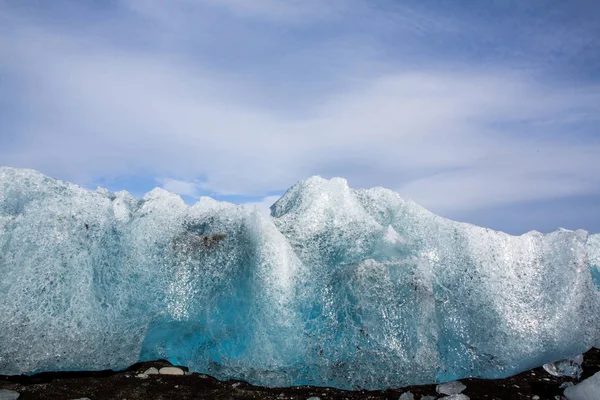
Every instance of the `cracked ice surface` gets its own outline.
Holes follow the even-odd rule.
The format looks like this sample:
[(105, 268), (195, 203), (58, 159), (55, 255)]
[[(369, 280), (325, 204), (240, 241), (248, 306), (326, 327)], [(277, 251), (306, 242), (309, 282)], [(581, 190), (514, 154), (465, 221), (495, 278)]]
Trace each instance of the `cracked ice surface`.
[(273, 206), (271, 219), (249, 208), (203, 198), (190, 208), (177, 196), (156, 188), (140, 200), (124, 192), (90, 191), (31, 171), (0, 167), (0, 374), (13, 374), (55, 370), (124, 368), (140, 360), (162, 359), (222, 378), (235, 378), (270, 386), (310, 384), (352, 388), (378, 388), (447, 381), (472, 376), (496, 378), (583, 353), (599, 338), (598, 294), (590, 272), (598, 268), (598, 234), (588, 238), (587, 232), (561, 230), (545, 235), (533, 232), (518, 237), (441, 218), (387, 189), (352, 190), (344, 180), (314, 177), (296, 184)]

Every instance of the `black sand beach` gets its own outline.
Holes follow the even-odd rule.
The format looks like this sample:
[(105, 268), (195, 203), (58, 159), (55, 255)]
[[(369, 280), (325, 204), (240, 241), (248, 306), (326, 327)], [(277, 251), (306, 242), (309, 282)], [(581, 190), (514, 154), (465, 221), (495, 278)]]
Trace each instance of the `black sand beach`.
[[(171, 365), (164, 360), (137, 364), (124, 371), (71, 372), (51, 373), (43, 373), (31, 376), (0, 376), (0, 389), (14, 390), (21, 394), (19, 400), (40, 399), (73, 399), (88, 398), (92, 400), (101, 399), (275, 399), (307, 399), (311, 397), (317, 397), (322, 400), (329, 399), (382, 399), (397, 400), (402, 393), (409, 391), (414, 394), (416, 400), (427, 395), (439, 397), (444, 396), (436, 393), (436, 385), (413, 386), (409, 387), (382, 391), (346, 391), (330, 388), (309, 387), (271, 388), (260, 387), (237, 381), (220, 381), (206, 375), (194, 373), (182, 376), (160, 375), (150, 375), (145, 380), (135, 376), (151, 367), (162, 367)], [(565, 382), (579, 382), (570, 378), (551, 376), (540, 367), (509, 378), (496, 380), (466, 379), (460, 381), (467, 386), (463, 393), (473, 400), (509, 399), (514, 400), (528, 399), (551, 400), (561, 399), (563, 391), (559, 386)], [(584, 379), (600, 371), (600, 350), (592, 349), (584, 355)]]

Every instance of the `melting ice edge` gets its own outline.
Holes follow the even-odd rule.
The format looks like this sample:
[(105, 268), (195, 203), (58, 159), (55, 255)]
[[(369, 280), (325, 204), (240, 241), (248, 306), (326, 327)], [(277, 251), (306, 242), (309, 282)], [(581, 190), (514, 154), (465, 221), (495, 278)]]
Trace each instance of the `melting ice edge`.
[(251, 208), (203, 198), (189, 207), (178, 196), (156, 188), (139, 200), (126, 192), (92, 191), (27, 170), (0, 167), (0, 375), (66, 370), (121, 369), (137, 362), (161, 358), (221, 378), (234, 378), (265, 386), (314, 385), (372, 389), (438, 382), (467, 377), (499, 378), (587, 351), (600, 339), (600, 235), (562, 229), (546, 235), (536, 232), (515, 236), (442, 218), (386, 189), (353, 190), (343, 179), (314, 177), (293, 186), (273, 207), (270, 218)]

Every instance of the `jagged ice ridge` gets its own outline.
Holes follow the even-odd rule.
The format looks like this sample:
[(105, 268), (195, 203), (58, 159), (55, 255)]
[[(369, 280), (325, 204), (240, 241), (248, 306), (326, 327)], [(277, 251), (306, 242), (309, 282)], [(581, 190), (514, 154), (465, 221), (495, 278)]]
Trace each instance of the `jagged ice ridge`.
[(235, 378), (266, 386), (325, 385), (341, 388), (380, 388), (449, 381), (471, 376), (498, 378), (587, 351), (599, 339), (600, 235), (562, 229), (546, 235), (536, 232), (515, 236), (442, 218), (386, 189), (353, 190), (343, 179), (314, 177), (293, 186), (272, 206), (270, 218), (251, 208), (203, 198), (189, 207), (178, 196), (156, 188), (139, 200), (126, 192), (92, 191), (27, 170), (0, 167), (0, 375), (62, 370), (121, 369), (139, 361), (161, 358), (221, 378)]

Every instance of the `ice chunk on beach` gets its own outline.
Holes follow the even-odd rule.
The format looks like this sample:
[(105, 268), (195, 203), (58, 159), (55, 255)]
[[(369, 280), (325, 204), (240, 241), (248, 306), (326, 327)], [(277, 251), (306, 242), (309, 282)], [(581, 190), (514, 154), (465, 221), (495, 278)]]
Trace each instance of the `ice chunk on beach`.
[(19, 398), (20, 397), (20, 393), (15, 391), (4, 389), (0, 389), (0, 400), (15, 400)]
[(519, 237), (444, 219), (386, 189), (353, 190), (344, 179), (311, 178), (294, 185), (272, 208), (271, 218), (253, 210), (204, 197), (189, 207), (178, 196), (156, 188), (139, 200), (125, 192), (91, 191), (29, 171), (0, 167), (0, 375), (62, 370), (122, 369), (138, 361), (161, 359), (224, 379), (235, 378), (266, 386), (316, 385), (373, 389), (450, 381), (472, 376), (499, 378), (585, 352), (600, 338), (598, 292), (592, 280), (594, 243), (584, 231), (560, 230), (549, 234), (531, 233)]
[(414, 395), (409, 391), (407, 392), (406, 392), (401, 395), (400, 396), (398, 400), (414, 400)]
[(595, 400), (600, 399), (600, 371), (594, 375), (588, 378), (576, 385), (566, 388), (564, 392), (564, 396), (569, 400)]
[(551, 363), (544, 364), (543, 369), (551, 375), (559, 377), (566, 376), (578, 379), (581, 377), (583, 371), (582, 367), (583, 361), (583, 355), (579, 355), (571, 359), (563, 360)]
[(436, 391), (438, 393), (448, 395), (459, 394), (466, 389), (466, 386), (462, 383), (458, 381), (450, 381), (452, 382), (448, 382), (438, 385), (437, 384)]

